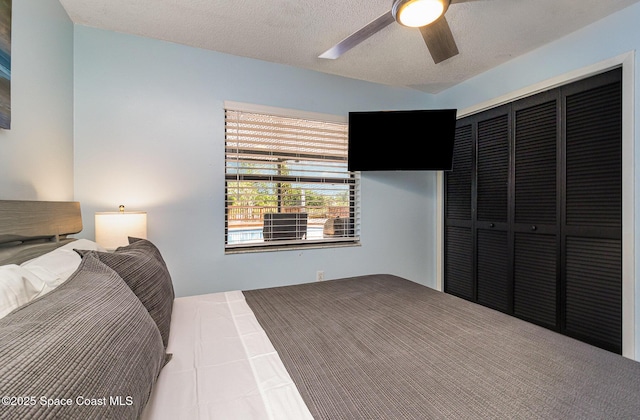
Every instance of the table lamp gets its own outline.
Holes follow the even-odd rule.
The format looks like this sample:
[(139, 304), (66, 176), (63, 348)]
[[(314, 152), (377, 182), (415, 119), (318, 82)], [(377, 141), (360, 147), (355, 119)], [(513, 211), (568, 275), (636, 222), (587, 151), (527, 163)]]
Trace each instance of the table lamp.
[(120, 204), (118, 212), (95, 212), (95, 237), (98, 244), (111, 251), (121, 246), (128, 245), (128, 237), (133, 237), (147, 239), (147, 213), (139, 211), (126, 211), (124, 206)]

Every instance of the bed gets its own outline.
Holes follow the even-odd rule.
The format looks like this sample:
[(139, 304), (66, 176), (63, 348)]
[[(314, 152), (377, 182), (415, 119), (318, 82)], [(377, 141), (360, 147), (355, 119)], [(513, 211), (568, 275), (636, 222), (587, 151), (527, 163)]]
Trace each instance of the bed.
[[(58, 203), (67, 209), (61, 215), (57, 204), (30, 204), (28, 213), (24, 203), (0, 200), (0, 284), (29, 285), (29, 296), (3, 303), (12, 307), (0, 320), (0, 413), (2, 418), (193, 419), (371, 419), (584, 418), (631, 419), (640, 416), (640, 363), (396, 276), (380, 274), (257, 290), (233, 291), (175, 298), (170, 274), (159, 249), (150, 241), (131, 238), (131, 244), (109, 254), (92, 241), (70, 238), (82, 228), (78, 203)], [(27, 229), (22, 222), (28, 214), (29, 224), (56, 226), (52, 229)]]

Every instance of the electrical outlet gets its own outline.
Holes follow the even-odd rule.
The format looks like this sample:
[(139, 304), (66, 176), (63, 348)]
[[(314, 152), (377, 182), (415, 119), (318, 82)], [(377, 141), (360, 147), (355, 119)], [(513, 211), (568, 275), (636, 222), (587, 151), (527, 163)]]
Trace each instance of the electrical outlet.
[(324, 279), (324, 271), (317, 271), (316, 274), (316, 281), (323, 281)]

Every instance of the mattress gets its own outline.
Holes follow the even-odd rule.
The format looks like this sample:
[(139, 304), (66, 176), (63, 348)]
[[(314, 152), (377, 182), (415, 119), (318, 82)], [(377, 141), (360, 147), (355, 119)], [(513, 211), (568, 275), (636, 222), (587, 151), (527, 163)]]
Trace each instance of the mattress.
[(142, 418), (155, 420), (262, 419), (292, 419), (301, 420), (313, 418), (273, 346), (246, 303), (242, 292), (235, 291), (178, 298), (174, 300), (171, 328), (167, 351), (173, 355), (172, 360), (162, 370)]

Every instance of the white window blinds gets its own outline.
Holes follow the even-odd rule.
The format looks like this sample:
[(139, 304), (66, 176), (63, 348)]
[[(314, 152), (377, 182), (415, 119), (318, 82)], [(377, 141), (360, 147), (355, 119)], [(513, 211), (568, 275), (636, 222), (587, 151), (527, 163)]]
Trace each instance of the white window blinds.
[(286, 246), (302, 246), (359, 241), (359, 174), (347, 171), (347, 122), (331, 122), (235, 109), (227, 106), (225, 110), (225, 177), (226, 197), (225, 244), (227, 249), (253, 247)]

